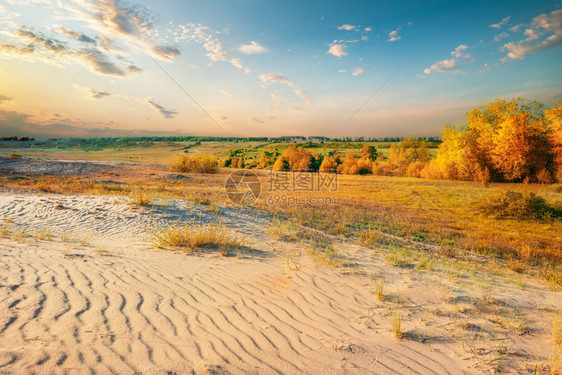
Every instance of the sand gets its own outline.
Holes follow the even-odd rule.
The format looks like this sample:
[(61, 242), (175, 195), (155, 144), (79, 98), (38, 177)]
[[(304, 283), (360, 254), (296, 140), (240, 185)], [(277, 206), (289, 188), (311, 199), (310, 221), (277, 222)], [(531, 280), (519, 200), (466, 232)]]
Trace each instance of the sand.
[[(134, 208), (127, 197), (102, 196), (42, 195), (0, 190), (0, 214), (11, 234), (0, 240), (0, 373), (15, 374), (134, 374), (248, 373), (265, 374), (478, 374), (489, 370), (461, 349), (453, 334), (447, 335), (451, 318), (433, 313), (425, 332), (435, 333), (430, 342), (414, 337), (414, 323), (423, 325), (412, 310), (405, 311), (406, 338), (399, 340), (393, 336), (390, 321), (392, 303), (377, 300), (370, 289), (372, 282), (365, 274), (347, 275), (318, 263), (302, 253), (299, 257), (298, 245), (278, 242), (267, 233), (267, 217), (251, 209), (224, 208), (219, 216), (187, 201), (157, 200), (149, 207)], [(157, 249), (151, 243), (149, 233), (156, 226), (177, 220), (220, 221), (247, 237), (252, 251), (242, 249), (225, 258), (212, 248), (188, 255), (178, 251)], [(441, 306), (442, 296), (428, 287), (431, 277), (422, 280), (410, 271), (395, 269), (372, 259), (370, 266), (386, 276), (389, 291), (404, 299), (403, 306)], [(535, 290), (529, 291), (552, 309), (559, 307), (554, 296), (541, 289), (542, 297)], [(350, 246), (358, 255), (362, 249)]]

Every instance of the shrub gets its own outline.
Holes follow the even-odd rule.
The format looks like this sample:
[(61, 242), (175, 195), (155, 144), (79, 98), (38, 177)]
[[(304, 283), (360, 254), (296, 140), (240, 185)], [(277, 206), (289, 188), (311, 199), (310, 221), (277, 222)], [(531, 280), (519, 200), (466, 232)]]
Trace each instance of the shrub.
[(558, 209), (549, 205), (545, 199), (533, 193), (522, 193), (514, 191), (507, 190), (496, 192), (482, 199), (478, 205), (478, 209), (483, 213), (488, 215), (492, 215), (498, 218), (529, 219), (550, 219), (562, 216), (562, 212)]
[(10, 159), (21, 159), (22, 157), (23, 156), (15, 152), (11, 152), (6, 156)]
[(196, 155), (192, 156), (183, 156), (185, 155), (178, 156), (171, 162), (169, 167), (170, 171), (179, 172), (214, 173), (217, 171), (218, 163), (216, 156), (205, 153)]

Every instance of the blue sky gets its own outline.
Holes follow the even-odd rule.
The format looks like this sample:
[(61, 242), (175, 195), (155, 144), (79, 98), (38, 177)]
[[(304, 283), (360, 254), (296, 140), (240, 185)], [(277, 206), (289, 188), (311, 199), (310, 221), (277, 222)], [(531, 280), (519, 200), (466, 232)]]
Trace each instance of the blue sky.
[[(438, 136), (446, 123), (462, 124), (469, 109), (498, 97), (521, 96), (551, 105), (562, 98), (562, 1), (385, 2), (365, 1), (268, 1), (246, 0), (212, 1), (163, 1), (5, 0), (0, 5), (0, 135), (75, 136), (169, 135), (180, 134), (250, 136), (306, 135), (343, 136)], [(336, 130), (392, 75), (392, 79), (336, 134)], [(191, 95), (204, 111), (187, 96), (173, 80)]]

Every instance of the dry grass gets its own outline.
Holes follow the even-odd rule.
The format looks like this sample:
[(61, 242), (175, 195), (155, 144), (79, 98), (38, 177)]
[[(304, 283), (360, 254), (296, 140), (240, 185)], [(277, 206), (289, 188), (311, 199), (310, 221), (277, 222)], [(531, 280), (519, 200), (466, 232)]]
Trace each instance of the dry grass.
[(151, 201), (150, 197), (146, 194), (142, 192), (135, 194), (132, 198), (131, 203), (138, 206), (143, 206), (150, 205)]
[(301, 229), (299, 224), (295, 221), (283, 219), (278, 217), (274, 217), (271, 221), (267, 229), (269, 233), (278, 239), (283, 241), (290, 242), (296, 241), (301, 233)]
[(15, 152), (11, 152), (6, 156), (10, 159), (21, 159), (22, 157), (23, 156)]
[(184, 225), (175, 225), (159, 228), (152, 233), (155, 247), (166, 248), (181, 247), (185, 248), (185, 252), (188, 254), (192, 253), (196, 248), (208, 246), (217, 247), (224, 253), (224, 248), (233, 247), (243, 247), (246, 243), (245, 238), (229, 229), (229, 228), (219, 223), (205, 224), (193, 223), (189, 223)]
[(561, 358), (562, 352), (562, 344), (555, 344), (550, 358), (550, 371), (551, 375), (561, 375), (562, 373), (562, 366), (561, 368), (562, 362)]
[(552, 337), (555, 345), (562, 345), (562, 312), (558, 312), (553, 318), (552, 325)]
[(380, 281), (375, 283), (375, 294), (377, 298), (379, 301), (383, 301), (386, 299), (386, 295), (384, 289), (384, 280), (380, 280)]
[(393, 331), (395, 337), (399, 339), (403, 337), (402, 323), (403, 319), (402, 311), (398, 307), (394, 307), (392, 311), (391, 316), (392, 331)]

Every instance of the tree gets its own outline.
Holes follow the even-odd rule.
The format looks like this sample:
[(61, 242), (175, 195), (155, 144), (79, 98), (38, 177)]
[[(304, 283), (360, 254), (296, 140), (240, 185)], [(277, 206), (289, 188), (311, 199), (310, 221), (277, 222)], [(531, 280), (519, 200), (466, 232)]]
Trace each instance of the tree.
[(359, 169), (357, 161), (353, 153), (353, 151), (349, 151), (346, 156), (342, 163), (337, 168), (338, 173), (352, 175), (357, 174)]
[(459, 130), (449, 127), (445, 128), (436, 158), (421, 174), (425, 176), (468, 180), (495, 181), (548, 181), (556, 170), (555, 155), (555, 125), (560, 116), (555, 109), (543, 111), (544, 106), (538, 102), (521, 99), (515, 99), (508, 101), (498, 99), (485, 106), (477, 107), (468, 113), (466, 126)]
[(278, 170), (289, 170), (307, 171), (310, 169), (312, 161), (312, 155), (308, 151), (301, 147), (296, 148), (294, 145), (290, 145), (277, 159), (274, 165), (273, 169)]
[(550, 142), (555, 163), (555, 173), (558, 174), (560, 180), (562, 180), (562, 100), (559, 100), (556, 106), (550, 109), (545, 110), (545, 119), (547, 123), (550, 128)]
[(369, 159), (373, 161), (377, 159), (378, 154), (376, 149), (375, 146), (364, 145), (360, 151), (360, 155), (361, 159)]
[(320, 171), (327, 172), (335, 172), (337, 169), (338, 165), (336, 161), (333, 157), (328, 156), (323, 159), (322, 163), (319, 168)]

